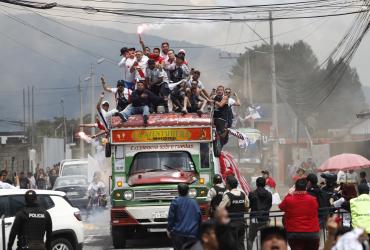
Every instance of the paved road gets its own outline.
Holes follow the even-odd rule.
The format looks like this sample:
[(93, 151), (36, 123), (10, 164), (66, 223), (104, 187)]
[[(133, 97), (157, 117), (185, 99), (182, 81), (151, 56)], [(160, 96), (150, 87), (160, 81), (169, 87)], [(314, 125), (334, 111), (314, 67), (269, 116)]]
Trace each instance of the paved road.
[[(108, 210), (89, 218), (84, 221), (85, 234), (84, 249), (89, 250), (97, 250), (114, 249), (110, 235), (109, 219), (109, 210)], [(144, 239), (140, 239), (130, 240), (127, 243), (126, 249), (160, 249), (167, 250), (171, 249), (170, 244), (165, 234), (153, 234), (148, 237)]]

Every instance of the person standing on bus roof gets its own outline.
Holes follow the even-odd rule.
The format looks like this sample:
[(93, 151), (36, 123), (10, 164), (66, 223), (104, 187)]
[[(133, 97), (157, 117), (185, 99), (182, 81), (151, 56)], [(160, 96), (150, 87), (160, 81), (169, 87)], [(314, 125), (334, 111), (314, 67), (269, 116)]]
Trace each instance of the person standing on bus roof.
[(117, 87), (115, 88), (108, 87), (105, 81), (104, 77), (101, 77), (101, 80), (104, 91), (106, 91), (114, 94), (115, 95), (116, 103), (117, 107), (115, 108), (119, 111), (122, 111), (128, 106), (130, 98), (131, 92), (131, 90), (127, 88), (124, 87), (124, 82), (121, 80), (117, 81)]
[(172, 201), (169, 209), (168, 218), (167, 234), (171, 239), (173, 244), (174, 250), (180, 250), (185, 243), (189, 241), (196, 241), (199, 234), (199, 227), (201, 223), (201, 212), (199, 206), (195, 200), (189, 197), (188, 198), (189, 186), (185, 183), (178, 184), (178, 189), (179, 197)]

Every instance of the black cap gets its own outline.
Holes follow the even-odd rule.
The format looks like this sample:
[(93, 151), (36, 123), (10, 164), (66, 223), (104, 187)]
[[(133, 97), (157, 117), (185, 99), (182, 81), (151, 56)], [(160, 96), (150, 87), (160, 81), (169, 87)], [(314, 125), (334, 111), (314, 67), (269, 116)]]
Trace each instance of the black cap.
[(122, 47), (124, 48), (121, 48), (120, 52), (120, 56), (124, 55), (124, 52), (125, 54), (128, 50), (128, 48), (126, 47)]
[(117, 87), (122, 86), (124, 86), (124, 81), (122, 80), (118, 80), (117, 83), (116, 87), (117, 85)]
[(147, 63), (149, 64), (147, 65), (154, 65), (155, 64), (155, 60), (151, 59), (149, 59)]
[(185, 59), (185, 57), (184, 56), (180, 54), (176, 54), (175, 57), (181, 59), (183, 62)]
[(27, 204), (34, 203), (37, 199), (37, 195), (35, 191), (33, 190), (28, 190), (25, 194), (25, 200)]

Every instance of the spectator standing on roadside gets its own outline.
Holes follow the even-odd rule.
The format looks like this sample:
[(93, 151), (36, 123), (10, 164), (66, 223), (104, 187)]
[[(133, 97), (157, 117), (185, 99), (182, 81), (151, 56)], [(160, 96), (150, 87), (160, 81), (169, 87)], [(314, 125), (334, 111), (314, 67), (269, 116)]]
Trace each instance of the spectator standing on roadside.
[(55, 182), (58, 177), (57, 173), (56, 173), (55, 169), (52, 169), (51, 172), (49, 179), (50, 185), (51, 190), (54, 186)]
[(272, 177), (270, 176), (270, 172), (266, 170), (263, 170), (262, 172), (261, 170), (262, 176), (266, 181), (266, 187), (267, 185), (266, 189), (271, 193), (275, 193), (276, 189), (276, 183)]
[(269, 218), (269, 211), (272, 206), (272, 194), (265, 189), (266, 183), (266, 179), (263, 177), (258, 177), (256, 181), (256, 185), (257, 187), (255, 191), (249, 193), (248, 197), (251, 211), (250, 212), (250, 223), (248, 237), (248, 242), (247, 249), (252, 250), (254, 241), (257, 234), (259, 230), (268, 226)]
[(30, 183), (30, 187), (31, 189), (35, 189), (37, 188), (36, 184), (36, 180), (33, 174), (31, 173), (33, 172), (28, 172), (27, 175), (27, 177)]
[(301, 168), (298, 168), (295, 175), (292, 177), (293, 181), (295, 182), (299, 179), (305, 179), (306, 177), (305, 170)]
[(320, 230), (318, 215), (318, 203), (316, 198), (306, 192), (307, 184), (306, 179), (298, 179), (295, 184), (295, 190), (292, 194), (288, 194), (279, 205), (279, 207), (284, 213), (284, 226), (288, 234), (288, 240), (291, 250), (319, 250), (320, 238), (319, 234)]
[(31, 188), (31, 184), (29, 179), (25, 176), (24, 172), (23, 171), (21, 172), (20, 173), (19, 179), (20, 189), (29, 189)]
[(316, 175), (311, 173), (306, 177), (307, 183), (307, 191), (308, 193), (316, 198), (319, 206), (319, 214), (318, 212), (319, 218), (320, 227), (321, 229), (325, 228), (325, 223), (329, 214), (329, 206), (330, 208), (329, 198), (327, 195), (327, 193), (322, 190), (318, 185), (318, 179)]
[(7, 170), (3, 170), (2, 169), (1, 174), (3, 181), (4, 182), (9, 184), (11, 185), (15, 184), (8, 178), (8, 172)]
[(171, 239), (173, 244), (174, 250), (180, 250), (185, 242), (196, 240), (199, 234), (199, 227), (201, 223), (201, 212), (199, 206), (195, 200), (189, 197), (188, 196), (189, 188), (188, 184), (183, 183), (178, 184), (178, 189), (179, 197), (172, 201), (169, 209), (168, 218), (167, 234)]
[(242, 191), (238, 189), (238, 180), (233, 176), (231, 175), (226, 178), (226, 186), (227, 192), (225, 192), (222, 200), (219, 206), (221, 208), (225, 208), (228, 212), (230, 219), (230, 225), (234, 234), (236, 238), (237, 245), (235, 249), (241, 250), (246, 248), (244, 247), (245, 233), (245, 226), (244, 213), (247, 211), (249, 203), (247, 195)]
[(47, 177), (44, 171), (45, 170), (41, 168), (40, 167), (39, 172), (37, 176), (36, 183), (38, 189), (46, 190), (47, 188)]
[(360, 177), (360, 184), (368, 184), (368, 182), (366, 178), (366, 172), (362, 171), (362, 173), (361, 171), (359, 175)]
[(350, 200), (350, 206), (352, 222), (352, 227), (355, 228), (362, 228), (366, 230), (367, 234), (370, 234), (370, 216), (369, 212), (370, 206), (370, 201), (369, 188), (367, 184), (359, 184), (358, 187), (359, 196)]
[(261, 230), (261, 250), (287, 250), (288, 248), (286, 231), (281, 227), (275, 227), (277, 226), (273, 227), (268, 227)]

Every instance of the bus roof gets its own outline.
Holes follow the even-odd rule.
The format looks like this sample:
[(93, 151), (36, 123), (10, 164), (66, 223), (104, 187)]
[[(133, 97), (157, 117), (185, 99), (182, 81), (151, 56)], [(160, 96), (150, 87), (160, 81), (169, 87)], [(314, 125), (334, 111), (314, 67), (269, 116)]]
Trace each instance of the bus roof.
[[(211, 116), (208, 114), (202, 114), (200, 118), (197, 114), (190, 113), (184, 115), (176, 113), (168, 113), (166, 114), (153, 114), (149, 115), (147, 127), (162, 127), (185, 126), (190, 126), (194, 127), (205, 126), (211, 126), (212, 124)], [(125, 128), (144, 127), (143, 119), (143, 115), (134, 115), (129, 117), (129, 121), (122, 123), (120, 117), (113, 117), (112, 122), (114, 128)]]

